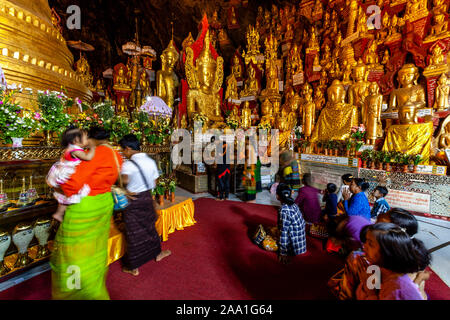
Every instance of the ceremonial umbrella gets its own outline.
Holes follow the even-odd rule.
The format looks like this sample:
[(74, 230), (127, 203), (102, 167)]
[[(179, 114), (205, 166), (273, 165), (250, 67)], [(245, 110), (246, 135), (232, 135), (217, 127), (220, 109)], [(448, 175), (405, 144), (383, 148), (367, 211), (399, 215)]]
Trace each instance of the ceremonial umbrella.
[(108, 79), (112, 79), (113, 77), (113, 69), (111, 68), (109, 68), (103, 72), (103, 77)]
[(77, 49), (81, 51), (94, 51), (95, 49), (92, 45), (85, 43), (79, 40), (77, 41), (67, 41), (67, 44), (71, 47)]
[(152, 97), (148, 97), (146, 103), (140, 107), (140, 111), (141, 111), (145, 112), (151, 116), (155, 116), (170, 117), (172, 116), (172, 110), (160, 97), (154, 96), (150, 96)]

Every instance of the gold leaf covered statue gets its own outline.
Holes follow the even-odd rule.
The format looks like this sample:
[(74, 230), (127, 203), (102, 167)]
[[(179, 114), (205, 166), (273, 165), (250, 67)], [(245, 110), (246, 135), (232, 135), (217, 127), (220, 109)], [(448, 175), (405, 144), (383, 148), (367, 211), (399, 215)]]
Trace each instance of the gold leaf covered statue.
[(239, 95), (238, 91), (237, 82), (234, 74), (231, 74), (227, 79), (227, 87), (225, 95), (225, 99), (228, 101), (235, 100), (239, 100)]
[(187, 95), (187, 108), (189, 121), (192, 120), (195, 114), (206, 116), (209, 120), (205, 127), (219, 127), (224, 125), (223, 118), (221, 114), (221, 101), (219, 93), (223, 80), (223, 58), (219, 56), (215, 60), (210, 51), (210, 35), (208, 30), (204, 38), (203, 48), (194, 65), (194, 51), (190, 46), (186, 50), (186, 76), (189, 87), (189, 91)]
[(348, 103), (357, 107), (360, 113), (360, 118), (361, 120), (365, 118), (364, 102), (365, 98), (368, 94), (369, 83), (367, 79), (368, 74), (366, 65), (360, 59), (358, 63), (353, 69), (353, 75), (354, 83), (349, 87), (348, 92)]
[(303, 95), (305, 100), (302, 109), (302, 131), (306, 139), (310, 138), (314, 128), (315, 122), (315, 104), (312, 99), (312, 95), (313, 91), (310, 84), (306, 83), (303, 89)]
[(437, 139), (438, 148), (441, 150), (450, 149), (450, 116), (447, 116), (445, 120), (443, 122), (440, 129)]
[(260, 91), (260, 85), (258, 80), (256, 76), (256, 68), (254, 64), (252, 63), (251, 62), (247, 69), (248, 74), (248, 78), (246, 79), (244, 88), (241, 92), (240, 96), (243, 97), (247, 97), (252, 96), (257, 97)]
[(379, 58), (377, 52), (377, 47), (378, 47), (377, 43), (374, 39), (368, 49), (365, 60), (365, 62), (368, 66), (369, 70), (383, 70), (383, 66), (379, 63)]
[(241, 111), (241, 120), (240, 122), (241, 128), (246, 129), (250, 128), (252, 123), (252, 119), (251, 118), (252, 112), (249, 106), (249, 101), (246, 101), (245, 100), (244, 105)]
[(435, 69), (446, 69), (445, 58), (441, 46), (437, 44), (432, 49), (432, 54), (430, 58), (429, 64), (425, 69), (426, 72)]
[(114, 89), (121, 89), (130, 90), (131, 88), (129, 84), (129, 80), (127, 76), (128, 74), (126, 66), (122, 64), (121, 64), (117, 66), (117, 72), (115, 72), (114, 77)]
[(174, 108), (174, 103), (179, 83), (178, 77), (174, 71), (174, 67), (179, 59), (179, 54), (176, 49), (173, 40), (171, 40), (167, 48), (163, 52), (161, 56), (162, 69), (158, 71), (156, 76), (157, 86), (157, 95), (164, 100), (167, 105), (172, 109)]
[(425, 38), (425, 41), (432, 41), (436, 39), (445, 38), (450, 36), (450, 34), (448, 31), (448, 18), (445, 17), (448, 15), (448, 0), (433, 0), (433, 24), (431, 28), (431, 34)]
[(382, 137), (382, 132), (381, 113), (382, 109), (383, 97), (379, 92), (379, 87), (376, 82), (372, 82), (369, 86), (369, 95), (365, 99), (364, 103), (366, 112), (365, 118), (363, 119), (366, 129), (366, 136), (367, 144), (374, 145), (378, 137)]
[(437, 111), (443, 111), (448, 109), (449, 107), (449, 93), (450, 87), (448, 83), (448, 80), (445, 74), (443, 73), (439, 79), (435, 94), (435, 103), (433, 108)]
[(260, 124), (270, 124), (272, 128), (273, 127), (275, 123), (275, 119), (273, 116), (273, 108), (272, 104), (268, 98), (267, 98), (262, 102), (261, 107), (261, 112), (262, 116)]
[(425, 91), (422, 86), (417, 84), (419, 73), (418, 68), (413, 64), (406, 64), (399, 70), (397, 79), (401, 87), (393, 90), (390, 97), (389, 110), (392, 111), (396, 111), (400, 109), (407, 104), (410, 103), (414, 104), (417, 109), (423, 108), (426, 104), (425, 99)]
[(340, 80), (334, 80), (332, 84), (328, 89), (328, 103), (322, 111), (314, 129), (311, 139), (314, 142), (320, 140), (344, 140), (350, 137), (352, 127), (358, 126), (358, 112), (357, 107), (350, 104), (345, 103), (346, 91)]

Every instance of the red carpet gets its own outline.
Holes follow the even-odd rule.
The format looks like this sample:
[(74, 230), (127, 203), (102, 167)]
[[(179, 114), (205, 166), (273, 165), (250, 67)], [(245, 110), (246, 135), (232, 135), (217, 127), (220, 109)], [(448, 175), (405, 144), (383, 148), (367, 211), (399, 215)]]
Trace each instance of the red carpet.
[[(174, 300), (223, 300), (266, 299), (270, 300), (283, 299), (333, 299), (326, 286), (328, 278), (342, 267), (342, 261), (335, 256), (325, 253), (322, 249), (322, 242), (308, 237), (308, 253), (302, 256), (296, 257), (290, 265), (284, 266), (278, 263), (276, 254), (264, 251), (252, 244), (249, 235), (259, 223), (275, 225), (277, 213), (274, 207), (236, 202), (217, 202), (211, 199), (201, 199), (195, 201), (197, 225), (170, 235), (169, 240), (163, 244), (163, 248), (172, 250), (173, 255), (159, 263), (151, 262), (140, 268), (140, 276), (136, 277), (122, 273), (120, 263), (116, 262), (110, 267), (107, 283), (111, 298), (117, 300), (151, 299)], [(50, 271), (12, 288), (4, 292), (0, 292), (0, 299), (51, 299)], [(433, 273), (431, 278), (427, 283), (427, 291), (431, 299), (450, 299), (450, 289)]]

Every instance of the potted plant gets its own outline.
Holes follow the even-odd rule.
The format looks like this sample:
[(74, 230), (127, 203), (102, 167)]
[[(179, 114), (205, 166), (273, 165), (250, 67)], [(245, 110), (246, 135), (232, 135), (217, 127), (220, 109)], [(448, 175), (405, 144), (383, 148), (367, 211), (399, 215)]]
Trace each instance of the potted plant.
[(105, 122), (105, 127), (107, 130), (111, 132), (111, 139), (110, 137), (111, 142), (113, 142), (117, 143), (126, 135), (131, 133), (132, 131), (129, 121), (127, 118), (121, 116), (117, 116), (111, 119), (110, 119)]
[(22, 117), (24, 118), (19, 117), (15, 122), (10, 125), (6, 134), (11, 137), (13, 143), (12, 147), (23, 147), (22, 143), (24, 138), (30, 137), (31, 133), (35, 132), (39, 127), (39, 123), (34, 119), (30, 117)]
[(67, 128), (71, 119), (65, 110), (73, 105), (73, 100), (68, 98), (64, 93), (55, 91), (50, 92), (51, 91), (38, 91), (37, 97), (39, 109), (41, 110), (42, 120), (41, 119), (42, 128), (45, 132), (45, 145), (53, 145), (52, 137), (54, 133), (61, 134), (64, 129)]
[(156, 187), (156, 192), (158, 196), (158, 204), (161, 206), (165, 205), (164, 204), (164, 196), (166, 187), (165, 183), (163, 179), (159, 179), (159, 180)]
[(382, 151), (374, 151), (375, 155), (376, 165), (376, 169), (379, 170), (383, 170), (383, 166), (384, 152)]
[(391, 168), (390, 164), (391, 160), (392, 157), (391, 152), (383, 152), (383, 160), (382, 160), (385, 165), (385, 170), (389, 172), (390, 170), (391, 172)]
[(393, 151), (392, 153), (393, 165), (393, 171), (401, 171), (400, 168), (401, 163), (402, 161), (403, 155), (402, 153), (397, 151)]
[(168, 186), (170, 194), (170, 198), (171, 202), (174, 202), (175, 200), (175, 192), (177, 183), (175, 178), (171, 178), (170, 183), (169, 181), (169, 186)]
[(419, 154), (417, 154), (413, 156), (410, 156), (410, 162), (413, 166), (413, 170), (412, 173), (417, 173), (417, 167), (423, 160), (422, 156)]
[(402, 165), (402, 172), (405, 173), (409, 172), (409, 168), (408, 168), (410, 160), (410, 156), (406, 154), (405, 154), (401, 156), (401, 162), (400, 162)]
[(156, 193), (157, 195), (156, 189), (152, 189), (151, 191), (151, 195), (153, 200), (156, 200)]
[(369, 160), (370, 154), (370, 150), (365, 150), (361, 153), (360, 157), (362, 161), (362, 165), (361, 163), (362, 168), (367, 168), (367, 161)]

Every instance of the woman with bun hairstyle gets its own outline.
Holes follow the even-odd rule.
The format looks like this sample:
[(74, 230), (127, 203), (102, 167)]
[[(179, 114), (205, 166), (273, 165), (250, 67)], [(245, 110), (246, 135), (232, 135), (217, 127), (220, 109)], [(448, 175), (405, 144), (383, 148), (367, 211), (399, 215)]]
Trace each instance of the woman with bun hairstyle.
[[(368, 265), (360, 265), (358, 272), (359, 278), (359, 285), (356, 290), (356, 296), (357, 300), (425, 300), (418, 286), (414, 281), (417, 273), (428, 267), (431, 261), (431, 255), (425, 247), (423, 242), (408, 234), (406, 229), (391, 223), (378, 223), (369, 226), (361, 232), (361, 240), (365, 243), (363, 248)], [(369, 265), (380, 267), (380, 274), (379, 285), (372, 286), (373, 282), (368, 277), (374, 276), (366, 271)]]
[(350, 186), (350, 193), (348, 190), (344, 190), (343, 195), (344, 201), (344, 205), (346, 212), (348, 216), (360, 216), (367, 219), (369, 222), (371, 219), (371, 211), (370, 207), (369, 202), (365, 193), (369, 188), (369, 184), (362, 179), (358, 178), (354, 178)]

